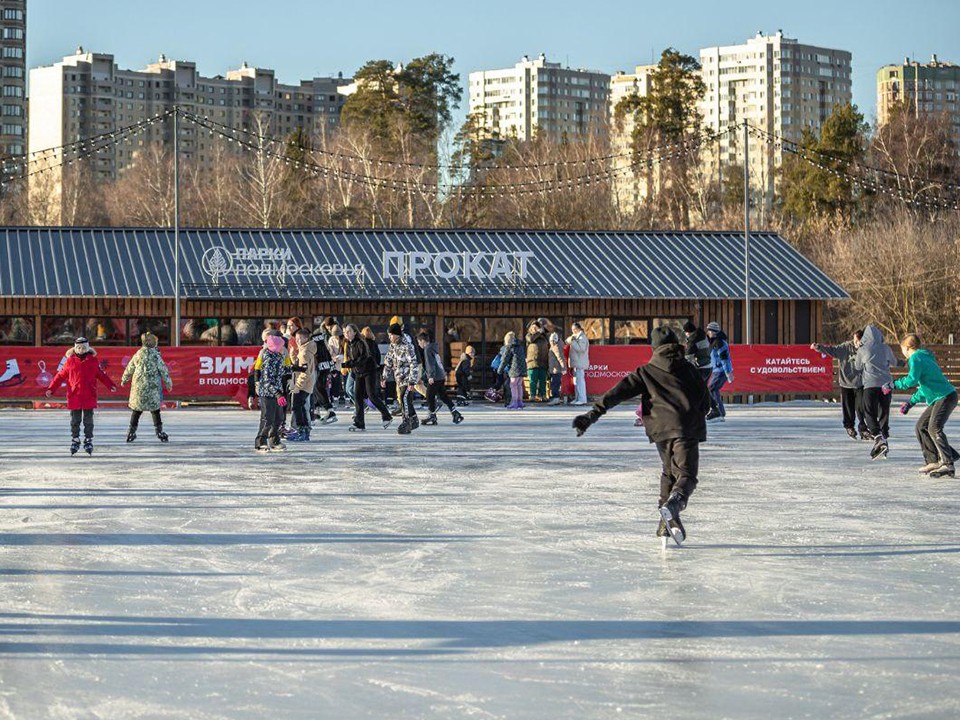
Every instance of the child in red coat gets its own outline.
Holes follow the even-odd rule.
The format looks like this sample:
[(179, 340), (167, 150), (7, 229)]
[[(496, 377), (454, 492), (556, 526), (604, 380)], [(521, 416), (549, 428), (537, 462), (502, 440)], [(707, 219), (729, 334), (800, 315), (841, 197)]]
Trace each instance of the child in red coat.
[(93, 448), (93, 411), (97, 406), (97, 380), (101, 382), (113, 392), (117, 392), (117, 387), (100, 367), (96, 358), (96, 354), (85, 337), (80, 337), (75, 340), (74, 347), (67, 351), (65, 363), (52, 380), (45, 394), (50, 398), (55, 390), (65, 381), (67, 385), (67, 404), (71, 417), (71, 454), (76, 454), (80, 448), (79, 432), (82, 419), (84, 434), (84, 450), (92, 456)]

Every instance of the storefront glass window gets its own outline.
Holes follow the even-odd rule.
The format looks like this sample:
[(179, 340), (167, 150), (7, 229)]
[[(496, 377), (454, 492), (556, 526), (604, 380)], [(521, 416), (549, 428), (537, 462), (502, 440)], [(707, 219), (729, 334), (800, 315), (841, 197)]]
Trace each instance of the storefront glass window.
[(655, 328), (663, 326), (667, 326), (674, 331), (682, 342), (684, 341), (683, 328), (684, 324), (692, 318), (689, 317), (682, 317), (678, 318), (654, 318), (651, 322), (651, 327)]
[(44, 345), (61, 345), (72, 344), (76, 337), (85, 336), (92, 344), (109, 345), (125, 345), (128, 341), (127, 318), (110, 318), (102, 317), (86, 318), (64, 317), (48, 317), (42, 319), (42, 341)]
[(221, 345), (252, 346), (261, 344), (261, 334), (264, 327), (263, 320), (258, 318), (228, 318), (223, 320), (221, 327)]
[(610, 321), (606, 318), (587, 318), (579, 322), (591, 344), (609, 344), (610, 332)]
[(626, 345), (645, 344), (649, 342), (649, 320), (614, 320), (614, 344)]
[(23, 317), (0, 317), (0, 344), (9, 345), (34, 345), (35, 330), (33, 318)]
[(181, 345), (215, 345), (219, 344), (219, 330), (220, 320), (216, 318), (190, 318), (181, 321), (181, 328), (180, 333)]
[(170, 322), (165, 318), (138, 318), (129, 320), (129, 345), (141, 345), (141, 335), (149, 331), (157, 337), (160, 345), (170, 345)]

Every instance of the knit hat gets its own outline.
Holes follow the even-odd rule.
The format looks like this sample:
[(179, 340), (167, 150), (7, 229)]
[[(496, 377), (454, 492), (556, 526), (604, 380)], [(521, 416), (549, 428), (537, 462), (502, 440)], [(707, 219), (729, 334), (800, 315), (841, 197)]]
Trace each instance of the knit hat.
[(399, 323), (393, 322), (395, 323), (391, 323), (388, 329), (388, 333), (391, 335), (400, 336), (403, 334), (403, 326)]
[(157, 336), (148, 331), (148, 332), (141, 334), (141, 341), (143, 346), (149, 348), (156, 348), (159, 342)]
[(684, 332), (689, 333), (694, 333), (696, 330), (696, 325), (691, 321), (689, 320), (684, 323), (683, 328)]
[(651, 345), (655, 348), (667, 344), (675, 344), (679, 343), (677, 336), (671, 328), (666, 326), (660, 326), (655, 328), (654, 328), (651, 334)]
[(73, 349), (75, 354), (81, 355), (90, 352), (91, 348), (88, 341), (86, 337), (81, 336), (75, 339)]
[(705, 330), (713, 332), (721, 332), (721, 327), (716, 321), (710, 323), (706, 326)]
[(277, 353), (282, 353), (284, 349), (284, 338), (279, 335), (269, 335), (266, 341), (266, 346), (269, 351)]

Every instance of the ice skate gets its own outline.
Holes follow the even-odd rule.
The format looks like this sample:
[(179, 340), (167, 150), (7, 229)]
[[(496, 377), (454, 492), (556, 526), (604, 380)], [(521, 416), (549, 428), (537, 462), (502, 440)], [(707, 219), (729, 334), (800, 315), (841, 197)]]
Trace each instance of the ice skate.
[(393, 420), (392, 418), (387, 420), (382, 420), (382, 425), (383, 429), (388, 429), (392, 424)]
[(670, 533), (677, 545), (681, 545), (685, 538), (685, 531), (679, 519), (679, 514), (686, 506), (686, 502), (680, 492), (673, 491), (666, 502), (661, 506), (659, 510), (662, 519), (668, 528)]
[(948, 464), (942, 464), (938, 466), (939, 467), (929, 473), (929, 477), (934, 479), (947, 478), (955, 478), (955, 467), (953, 463)]
[(70, 449), (70, 454), (75, 455), (80, 450), (81, 444), (79, 437), (74, 437), (71, 442)]
[(412, 431), (420, 427), (421, 424), (418, 417), (414, 414), (410, 419), (410, 427)]
[(846, 431), (849, 437), (855, 440), (859, 440), (859, 437), (856, 431), (852, 428), (847, 428)]
[(366, 428), (355, 425), (351, 425), (348, 429), (348, 431), (353, 432), (364, 432)]
[(871, 460), (876, 460), (887, 459), (889, 455), (889, 447), (886, 439), (881, 435), (876, 437), (875, 442), (870, 454)]
[(438, 423), (437, 417), (435, 414), (431, 414), (421, 423), (425, 426), (436, 426)]
[(133, 443), (136, 439), (137, 435), (135, 430), (129, 430), (127, 435), (126, 438), (126, 442), (129, 443)]
[(26, 381), (26, 377), (20, 372), (18, 360), (14, 358), (6, 360), (4, 372), (0, 376), (0, 388), (4, 388), (16, 386), (22, 384)]
[(261, 454), (265, 454), (270, 452), (270, 450), (269, 446), (265, 445), (260, 445), (255, 448), (256, 452), (260, 453)]
[(874, 435), (867, 431), (865, 431), (860, 434), (860, 439), (864, 441), (874, 441), (875, 439)]
[(465, 417), (457, 410), (452, 411), (452, 420), (455, 425), (462, 423)]
[(286, 451), (287, 447), (283, 442), (279, 440), (269, 445), (269, 451), (274, 452), (281, 452)]
[(711, 423), (724, 422), (724, 418), (718, 411), (712, 410), (706, 415), (706, 422)]
[(324, 415), (320, 417), (319, 421), (321, 425), (329, 425), (337, 422), (338, 420), (337, 416), (335, 412), (331, 410), (327, 410)]
[(83, 446), (84, 450), (88, 455), (92, 456), (93, 452), (93, 442), (92, 438), (85, 438), (83, 442)]
[(932, 472), (940, 468), (942, 464), (938, 461), (929, 463), (922, 467), (917, 470), (920, 475), (928, 475)]
[(404, 419), (398, 427), (398, 434), (404, 435), (412, 433), (411, 425), (408, 419)]
[(165, 443), (169, 442), (169, 436), (163, 430), (158, 428), (156, 431), (156, 435), (158, 439), (161, 443)]

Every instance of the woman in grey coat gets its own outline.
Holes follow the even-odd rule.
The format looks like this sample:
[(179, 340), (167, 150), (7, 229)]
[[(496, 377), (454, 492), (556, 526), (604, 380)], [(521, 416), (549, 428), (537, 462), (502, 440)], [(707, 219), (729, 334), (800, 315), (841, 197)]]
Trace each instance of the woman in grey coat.
[(843, 426), (850, 437), (856, 439), (862, 440), (873, 439), (868, 432), (862, 407), (863, 393), (862, 374), (853, 363), (863, 336), (863, 330), (857, 330), (852, 339), (834, 346), (815, 343), (811, 345), (812, 350), (839, 360), (838, 375), (841, 397)]
[(873, 460), (887, 457), (889, 450), (888, 444), (890, 408), (892, 396), (883, 392), (883, 386), (894, 381), (890, 369), (899, 365), (890, 347), (885, 343), (883, 335), (879, 329), (872, 324), (865, 327), (860, 345), (854, 358), (854, 366), (862, 374), (863, 394), (863, 411), (869, 434), (874, 435), (874, 445), (870, 455)]

